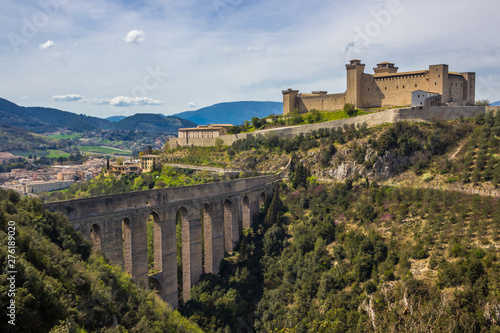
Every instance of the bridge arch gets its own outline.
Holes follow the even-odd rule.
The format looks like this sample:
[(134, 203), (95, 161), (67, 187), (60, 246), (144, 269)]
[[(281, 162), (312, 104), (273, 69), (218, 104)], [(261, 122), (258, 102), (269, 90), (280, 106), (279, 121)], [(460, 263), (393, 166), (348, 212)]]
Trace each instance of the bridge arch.
[(249, 196), (245, 195), (242, 200), (242, 221), (243, 229), (247, 229), (251, 227), (251, 218), (250, 201)]
[[(162, 271), (162, 243), (161, 222), (160, 216), (156, 210), (152, 210), (148, 216), (148, 224), (152, 222), (152, 227), (148, 225), (147, 235), (148, 239), (148, 263), (151, 262), (151, 271), (154, 271), (156, 273)], [(152, 240), (150, 239), (152, 236)]]
[(153, 287), (152, 289), (157, 293), (155, 294), (161, 295), (162, 291), (163, 293), (163, 288), (161, 283), (157, 276), (155, 275), (151, 275), (148, 277), (148, 281), (152, 286)]
[(267, 198), (267, 194), (264, 192), (262, 192), (259, 197), (259, 205), (260, 207), (265, 206), (265, 205)]
[(123, 253), (123, 264), (124, 270), (127, 274), (132, 275), (132, 227), (130, 219), (126, 216), (122, 221), (122, 231)]
[(96, 223), (93, 223), (91, 229), (91, 238), (93, 246), (94, 251), (102, 251), (102, 247), (101, 230), (100, 226)]

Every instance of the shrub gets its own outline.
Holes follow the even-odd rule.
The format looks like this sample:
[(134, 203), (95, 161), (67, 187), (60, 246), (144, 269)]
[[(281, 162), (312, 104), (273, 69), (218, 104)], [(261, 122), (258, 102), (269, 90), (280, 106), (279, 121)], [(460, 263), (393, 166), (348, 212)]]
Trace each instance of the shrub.
[(357, 115), (357, 110), (356, 110), (354, 105), (350, 103), (346, 103), (343, 108), (344, 112), (350, 117)]
[(428, 182), (434, 179), (433, 175), (429, 173), (425, 173), (422, 177), (423, 181)]

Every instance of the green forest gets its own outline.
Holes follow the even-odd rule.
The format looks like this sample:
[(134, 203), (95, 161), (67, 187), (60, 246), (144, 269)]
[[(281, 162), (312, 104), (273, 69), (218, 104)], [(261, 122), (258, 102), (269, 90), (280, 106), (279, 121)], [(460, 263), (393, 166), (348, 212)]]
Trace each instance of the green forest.
[(225, 259), (219, 275), (206, 275), (193, 289), (192, 298), (180, 311), (209, 332), (233, 332), (244, 324), (260, 332), (387, 332), (394, 331), (431, 332), (499, 332), (498, 309), (500, 302), (500, 268), (498, 243), (500, 239), (500, 212), (497, 199), (428, 189), (403, 189), (380, 186), (365, 179), (355, 183), (348, 179), (344, 184), (320, 185), (299, 182), (298, 189), (284, 183), (272, 200), (266, 214), (261, 215), (252, 229), (246, 230), (236, 253)]

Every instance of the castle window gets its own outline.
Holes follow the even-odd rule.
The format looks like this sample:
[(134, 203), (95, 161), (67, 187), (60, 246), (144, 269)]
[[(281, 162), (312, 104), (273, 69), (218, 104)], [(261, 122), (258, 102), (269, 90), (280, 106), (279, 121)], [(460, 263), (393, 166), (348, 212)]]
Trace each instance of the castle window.
[(405, 86), (403, 84), (403, 89), (405, 89)]
[(438, 78), (440, 78), (440, 74), (438, 74)]
[(435, 85), (437, 85), (437, 82), (435, 82)]
[(415, 84), (415, 87), (417, 87), (417, 84)]
[(385, 90), (387, 90), (387, 87), (385, 87)]
[(399, 89), (399, 86), (396, 86), (396, 89)]
[(368, 91), (370, 91), (370, 88), (368, 88)]

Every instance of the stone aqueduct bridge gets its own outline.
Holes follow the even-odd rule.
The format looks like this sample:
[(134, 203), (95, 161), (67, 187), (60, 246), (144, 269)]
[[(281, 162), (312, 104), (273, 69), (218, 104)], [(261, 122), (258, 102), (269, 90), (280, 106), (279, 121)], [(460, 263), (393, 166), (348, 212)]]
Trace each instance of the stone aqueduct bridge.
[[(49, 203), (45, 204), (45, 208), (65, 214), (77, 231), (81, 232), (85, 239), (92, 241), (95, 250), (99, 250), (115, 265), (120, 266), (137, 281), (143, 281), (147, 284), (148, 278), (152, 280), (160, 297), (174, 307), (178, 307), (178, 289), (176, 223), (177, 218), (181, 218), (182, 232), (182, 285), (184, 302), (189, 299), (190, 289), (198, 280), (202, 273), (218, 273), (220, 261), (224, 258), (224, 252), (232, 252), (240, 237), (242, 229), (250, 227), (252, 218), (259, 208), (272, 193), (276, 184), (282, 178), (280, 174), (224, 182), (144, 191)], [(148, 277), (147, 222), (151, 215), (154, 219), (154, 267), (159, 273)]]

